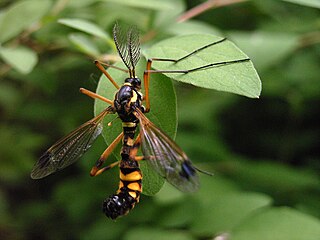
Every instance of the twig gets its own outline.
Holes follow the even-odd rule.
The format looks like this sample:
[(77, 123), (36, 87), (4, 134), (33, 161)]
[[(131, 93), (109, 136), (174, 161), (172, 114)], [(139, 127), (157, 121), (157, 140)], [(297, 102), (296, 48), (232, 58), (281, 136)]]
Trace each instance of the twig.
[(208, 0), (208, 1), (201, 4), (195, 7), (184, 13), (180, 16), (178, 17), (177, 22), (183, 22), (200, 14), (210, 9), (229, 5), (241, 2), (244, 2), (248, 0)]

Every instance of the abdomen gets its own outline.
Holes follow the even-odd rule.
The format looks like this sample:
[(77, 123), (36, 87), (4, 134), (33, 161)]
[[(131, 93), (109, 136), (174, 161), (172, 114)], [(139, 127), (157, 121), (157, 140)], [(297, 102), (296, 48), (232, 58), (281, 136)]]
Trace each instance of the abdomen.
[(130, 210), (134, 208), (135, 204), (139, 202), (140, 195), (142, 191), (142, 174), (137, 161), (131, 160), (125, 160), (127, 161), (122, 160), (120, 163), (120, 180), (119, 187), (117, 193), (111, 196), (103, 202), (103, 211), (106, 215), (108, 217), (112, 219), (116, 219), (116, 218), (127, 214)]

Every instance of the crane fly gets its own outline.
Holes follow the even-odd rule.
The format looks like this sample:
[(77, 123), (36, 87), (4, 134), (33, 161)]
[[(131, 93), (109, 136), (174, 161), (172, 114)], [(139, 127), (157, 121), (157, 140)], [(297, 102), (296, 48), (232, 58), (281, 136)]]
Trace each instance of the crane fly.
[[(196, 192), (199, 187), (198, 169), (193, 164), (181, 148), (165, 133), (148, 119), (145, 115), (150, 111), (149, 90), (150, 75), (154, 73), (181, 73), (185, 74), (210, 67), (249, 61), (249, 58), (224, 62), (220, 62), (186, 70), (151, 70), (152, 61), (167, 61), (177, 63), (202, 50), (225, 41), (225, 38), (202, 47), (178, 59), (153, 58), (148, 60), (143, 76), (144, 86), (144, 97), (141, 91), (141, 80), (136, 76), (135, 68), (140, 58), (140, 45), (137, 27), (130, 27), (126, 33), (121, 30), (118, 24), (114, 24), (113, 37), (119, 55), (127, 69), (123, 69), (95, 60), (96, 65), (114, 86), (117, 90), (113, 100), (104, 97), (81, 87), (80, 91), (88, 96), (105, 102), (109, 104), (102, 112), (58, 141), (45, 152), (34, 165), (31, 175), (33, 179), (43, 178), (68, 166), (78, 160), (90, 147), (94, 141), (102, 133), (102, 122), (105, 116), (111, 114), (117, 114), (122, 122), (122, 131), (101, 155), (91, 170), (90, 175), (96, 176), (113, 167), (120, 166), (120, 180), (117, 192), (103, 201), (103, 212), (112, 219), (125, 215), (138, 203), (142, 190), (142, 173), (139, 167), (139, 161), (144, 160), (160, 175), (176, 188), (184, 192)], [(107, 71), (104, 66), (111, 67), (127, 72), (129, 76), (120, 87)], [(104, 162), (121, 141), (121, 159), (104, 167)], [(141, 147), (143, 156), (136, 155)], [(136, 133), (139, 125), (140, 132)]]

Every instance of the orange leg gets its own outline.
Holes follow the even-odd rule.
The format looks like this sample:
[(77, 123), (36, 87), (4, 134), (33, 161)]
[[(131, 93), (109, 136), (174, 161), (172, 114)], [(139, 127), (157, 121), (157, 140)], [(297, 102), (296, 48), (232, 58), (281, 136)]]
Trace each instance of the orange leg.
[(90, 97), (95, 99), (99, 99), (112, 105), (113, 103), (114, 102), (102, 96), (88, 90), (84, 88), (80, 88), (80, 92)]
[(136, 161), (141, 161), (145, 159), (144, 156), (135, 156), (134, 159)]
[[(99, 69), (110, 81), (118, 90), (119, 88), (119, 86), (118, 85), (111, 76), (102, 65), (101, 62), (100, 62), (97, 60), (95, 60), (94, 64), (95, 62), (95, 64)], [(111, 65), (105, 64), (103, 65), (107, 65), (109, 66)]]
[(153, 61), (168, 61), (175, 62), (175, 63), (180, 60), (169, 59), (155, 58), (150, 58), (152, 59), (148, 59), (146, 69), (144, 72), (144, 82), (145, 94), (144, 99), (146, 102), (146, 107), (145, 111), (146, 113), (150, 111), (149, 89), (149, 86), (150, 74), (157, 73), (186, 73), (190, 70), (151, 70), (151, 66)]
[(113, 65), (111, 65), (107, 63), (101, 62), (97, 60), (95, 61), (99, 63), (94, 63), (97, 65), (98, 64), (109, 67), (119, 70), (124, 72), (129, 73), (129, 70), (128, 69), (124, 69)]
[(91, 169), (90, 174), (92, 176), (96, 176), (109, 169), (119, 164), (119, 161), (111, 164), (103, 168), (100, 168), (118, 144), (119, 144), (123, 137), (123, 131), (108, 147), (103, 153), (96, 163), (94, 167)]
[(94, 173), (94, 175), (93, 174), (91, 170), (90, 174), (92, 176), (96, 176), (99, 175), (105, 171), (110, 169), (114, 167), (115, 166), (119, 165), (119, 162), (121, 161), (116, 161), (118, 162), (115, 162), (105, 167), (97, 169), (96, 170)]
[(150, 76), (150, 72), (149, 72), (151, 68), (152, 60), (150, 59), (148, 59), (146, 70), (144, 72), (144, 84), (145, 92), (144, 99), (146, 102), (146, 107), (145, 111), (146, 113), (150, 111), (150, 107), (149, 92), (149, 84)]

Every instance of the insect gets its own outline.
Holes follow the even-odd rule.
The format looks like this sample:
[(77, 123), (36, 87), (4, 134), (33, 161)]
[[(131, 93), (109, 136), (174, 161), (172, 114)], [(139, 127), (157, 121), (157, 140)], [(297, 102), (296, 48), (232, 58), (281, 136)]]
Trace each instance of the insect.
[[(199, 187), (198, 171), (203, 172), (194, 166), (187, 156), (175, 142), (144, 115), (150, 111), (149, 90), (150, 75), (154, 73), (187, 73), (211, 67), (247, 61), (249, 58), (224, 62), (215, 63), (187, 70), (151, 70), (152, 61), (164, 61), (179, 62), (204, 49), (224, 41), (225, 38), (202, 47), (179, 59), (171, 59), (155, 58), (149, 59), (143, 76), (144, 84), (144, 97), (140, 91), (142, 83), (135, 73), (135, 67), (140, 58), (140, 47), (138, 30), (131, 26), (125, 34), (116, 23), (113, 29), (113, 36), (116, 47), (121, 58), (127, 69), (122, 69), (95, 60), (96, 65), (115, 87), (117, 91), (113, 100), (108, 99), (91, 91), (81, 88), (81, 92), (95, 99), (99, 99), (110, 105), (95, 117), (82, 125), (58, 141), (45, 152), (34, 165), (31, 175), (32, 179), (39, 179), (47, 176), (70, 165), (79, 159), (90, 147), (94, 141), (102, 133), (102, 121), (107, 114), (117, 114), (122, 122), (122, 131), (119, 135), (106, 149), (91, 170), (90, 175), (96, 176), (113, 167), (120, 166), (120, 182), (117, 192), (103, 201), (103, 212), (112, 219), (125, 215), (138, 203), (142, 190), (142, 173), (139, 167), (139, 161), (144, 160), (159, 174), (179, 190), (186, 192), (195, 192)], [(105, 69), (104, 65), (128, 72), (129, 76), (125, 80), (122, 86), (118, 85)], [(110, 154), (122, 140), (121, 160), (103, 167), (104, 163)], [(143, 156), (136, 155), (141, 146)], [(139, 124), (140, 134), (136, 133)], [(145, 102), (145, 106), (141, 103)]]

